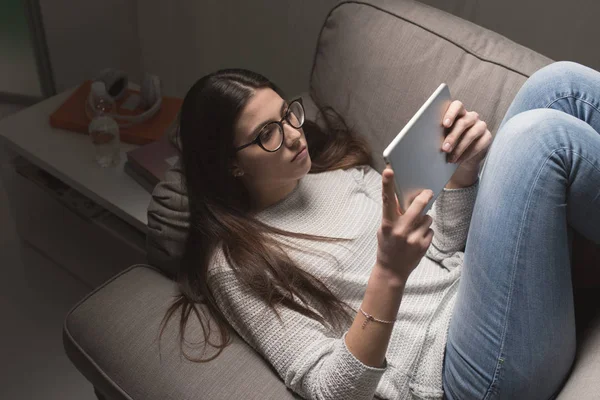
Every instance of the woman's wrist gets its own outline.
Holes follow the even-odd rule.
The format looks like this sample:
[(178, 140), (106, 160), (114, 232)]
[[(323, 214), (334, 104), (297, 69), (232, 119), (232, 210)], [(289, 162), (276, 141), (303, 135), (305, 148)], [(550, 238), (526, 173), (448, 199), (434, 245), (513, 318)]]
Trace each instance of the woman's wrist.
[(376, 280), (382, 285), (398, 290), (399, 289), (403, 290), (405, 286), (408, 277), (404, 277), (400, 274), (398, 272), (394, 271), (388, 267), (383, 267), (380, 263), (376, 263), (371, 273), (371, 277)]
[(366, 365), (383, 369), (387, 349), (394, 324), (376, 322), (376, 319), (392, 322), (396, 320), (406, 282), (390, 270), (375, 264), (370, 276), (361, 306), (346, 336), (346, 345), (349, 351), (360, 361)]
[[(406, 280), (399, 276), (395, 272), (385, 268), (376, 263), (371, 273), (361, 307), (367, 313), (378, 319), (389, 321), (395, 320), (398, 312), (404, 291)], [(365, 317), (359, 312), (361, 319)], [(361, 320), (361, 324), (365, 321)]]
[(445, 187), (447, 189), (459, 189), (468, 187), (473, 185), (477, 181), (479, 172), (478, 169), (470, 170), (463, 170), (459, 168), (455, 172)]

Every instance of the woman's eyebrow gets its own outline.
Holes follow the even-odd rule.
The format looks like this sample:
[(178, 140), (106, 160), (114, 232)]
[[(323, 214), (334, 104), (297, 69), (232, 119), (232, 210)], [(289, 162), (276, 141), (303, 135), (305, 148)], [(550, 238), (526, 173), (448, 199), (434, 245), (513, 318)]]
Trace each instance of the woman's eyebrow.
[[(270, 119), (272, 120), (267, 120), (259, 124), (251, 131), (251, 135), (252, 137), (257, 135), (264, 126), (271, 122), (278, 122), (278, 120), (274, 120)], [(280, 115), (282, 115), (287, 106), (287, 102), (283, 99), (282, 105), (280, 109)]]

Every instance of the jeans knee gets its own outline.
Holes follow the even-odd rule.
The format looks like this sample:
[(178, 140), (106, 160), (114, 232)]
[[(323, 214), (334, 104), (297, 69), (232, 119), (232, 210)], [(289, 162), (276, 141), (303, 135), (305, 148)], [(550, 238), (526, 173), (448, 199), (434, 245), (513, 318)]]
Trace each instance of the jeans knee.
[(531, 78), (540, 76), (543, 77), (566, 78), (570, 77), (577, 74), (577, 73), (586, 68), (586, 67), (581, 64), (575, 62), (569, 61), (555, 61), (541, 68), (532, 74)]
[(559, 110), (543, 108), (521, 112), (508, 120), (497, 134), (491, 146), (486, 163), (518, 175), (520, 171), (535, 167), (547, 161), (560, 164), (566, 171), (570, 171), (574, 159), (572, 154), (577, 154), (579, 159), (589, 157), (597, 148), (598, 132), (585, 122)]
[[(589, 67), (583, 65), (572, 61), (557, 61), (543, 67), (532, 74), (527, 80), (522, 88), (532, 90), (535, 92), (543, 92), (550, 87), (558, 89), (558, 92), (570, 93), (577, 83), (583, 81), (590, 71)], [(544, 106), (550, 106), (545, 104)]]
[(537, 162), (540, 156), (547, 156), (569, 141), (564, 129), (565, 123), (574, 122), (564, 120), (570, 116), (560, 111), (551, 109), (532, 109), (518, 114), (509, 119), (495, 137), (490, 149), (489, 160), (492, 164), (499, 163), (505, 166), (508, 159), (524, 167), (529, 162)]
[(546, 108), (539, 108), (525, 111), (518, 114), (509, 119), (498, 133), (494, 139), (494, 142), (498, 141), (511, 146), (525, 146), (529, 143), (534, 145), (549, 142), (548, 137), (565, 118), (566, 114), (557, 110)]

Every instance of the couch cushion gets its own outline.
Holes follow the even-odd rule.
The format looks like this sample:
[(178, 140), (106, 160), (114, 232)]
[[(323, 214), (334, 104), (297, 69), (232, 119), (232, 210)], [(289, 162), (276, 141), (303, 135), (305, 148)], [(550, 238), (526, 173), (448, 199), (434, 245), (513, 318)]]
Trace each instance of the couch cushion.
[(409, 0), (373, 0), (369, 1), (344, 1), (331, 11), (326, 20), (320, 35), (310, 83), (311, 94), (318, 104), (333, 106), (356, 132), (366, 136), (371, 143), (378, 169), (383, 169), (382, 151), (424, 102), (442, 82), (448, 83), (453, 99), (462, 100), (468, 110), (476, 110), (488, 124), (493, 135), (512, 99), (527, 77), (552, 60), (515, 43), (500, 35), (435, 8)]
[[(68, 313), (63, 330), (64, 345), (69, 358), (92, 384), (109, 399), (165, 399), (287, 399), (300, 398), (288, 390), (269, 365), (233, 332), (233, 342), (217, 359), (205, 364), (192, 363), (181, 357), (176, 342), (176, 329), (172, 324), (166, 331), (162, 341), (160, 356), (157, 341), (159, 324), (170, 301), (177, 292), (175, 284), (152, 267), (141, 265), (136, 265), (121, 273), (87, 296)], [(578, 350), (573, 372), (557, 400), (591, 398), (600, 391), (600, 383), (597, 378), (600, 374), (600, 313), (595, 313), (595, 317), (578, 337)], [(201, 333), (197, 322), (192, 324), (190, 332), (196, 335)], [(596, 292), (590, 294), (586, 301), (597, 299)]]
[[(273, 371), (270, 365), (233, 333), (233, 341), (216, 359), (206, 363), (193, 363), (181, 356), (178, 345), (178, 327), (172, 322), (165, 331), (159, 352), (158, 341), (159, 327), (164, 314), (177, 292), (175, 283), (150, 266), (138, 265), (126, 270), (90, 294), (72, 309), (67, 316), (63, 331), (64, 345), (70, 359), (92, 384), (109, 399), (179, 400), (186, 399), (297, 399)], [(199, 323), (192, 319), (188, 330), (190, 339), (198, 340), (203, 337)], [(210, 346), (203, 358), (215, 354)], [(210, 340), (215, 343), (219, 335), (213, 332)], [(211, 325), (214, 331), (214, 320)]]

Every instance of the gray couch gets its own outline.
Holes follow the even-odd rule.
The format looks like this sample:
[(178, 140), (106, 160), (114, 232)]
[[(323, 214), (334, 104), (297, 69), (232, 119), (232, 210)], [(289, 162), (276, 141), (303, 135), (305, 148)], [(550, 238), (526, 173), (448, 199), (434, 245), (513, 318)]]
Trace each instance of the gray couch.
[[(551, 60), (490, 31), (428, 6), (408, 0), (345, 1), (333, 9), (325, 21), (318, 41), (310, 83), (310, 93), (303, 95), (310, 112), (314, 114), (314, 99), (331, 106), (341, 114), (352, 128), (370, 141), (380, 171), (383, 165), (380, 155), (384, 147), (441, 82), (447, 82), (454, 98), (462, 100), (468, 109), (477, 110), (494, 134), (510, 102), (527, 77)], [(175, 167), (156, 189), (149, 210), (148, 258), (151, 265), (136, 265), (111, 279), (76, 305), (66, 318), (64, 329), (64, 345), (71, 360), (94, 386), (99, 397), (110, 399), (135, 399), (154, 400), (177, 399), (297, 399), (268, 364), (233, 332), (233, 343), (216, 359), (208, 363), (191, 363), (181, 356), (177, 346), (177, 331), (174, 324), (168, 327), (161, 343), (160, 354), (157, 340), (160, 322), (177, 289), (175, 283), (169, 279), (181, 254), (187, 224), (186, 197), (181, 185), (181, 170)], [(597, 298), (578, 321), (578, 355), (572, 374), (558, 399), (591, 399), (600, 396), (600, 318)], [(187, 333), (201, 337), (200, 325), (194, 324)]]

